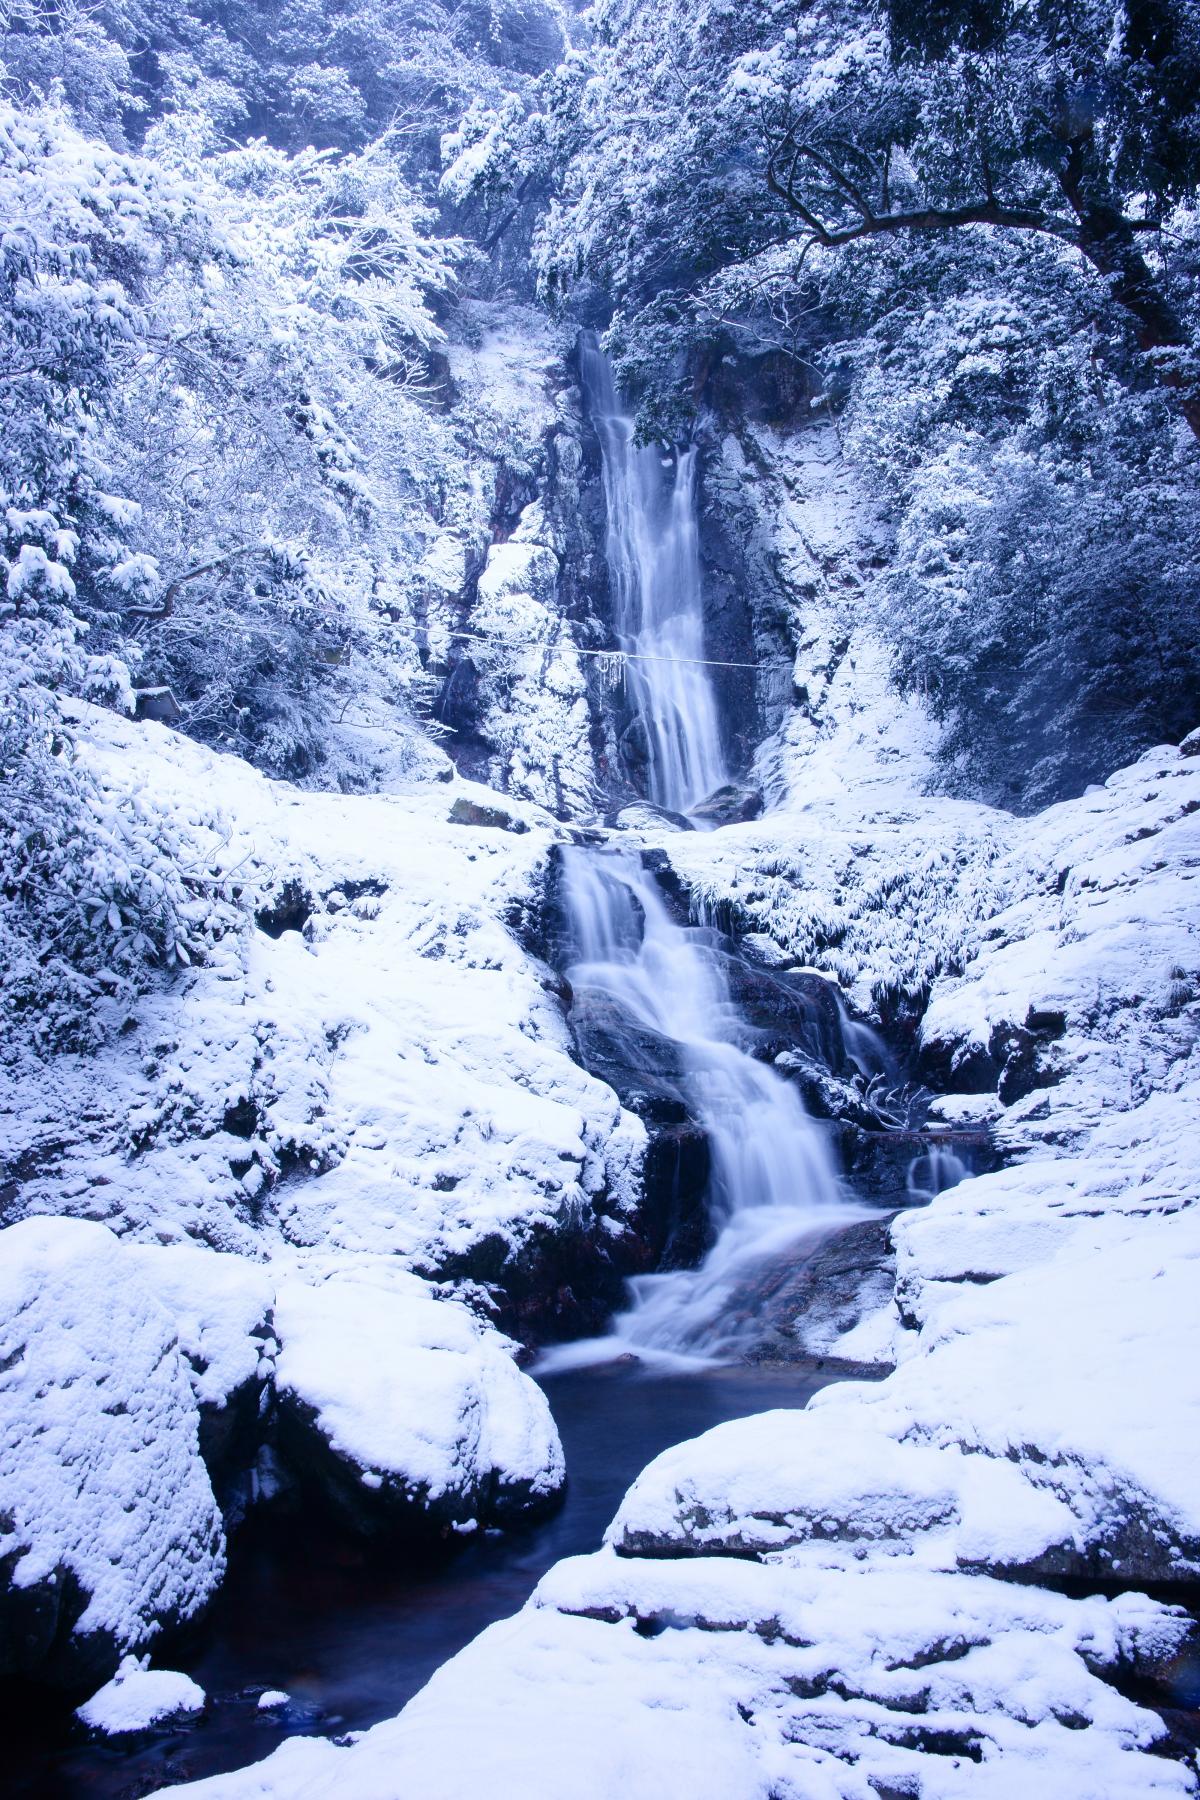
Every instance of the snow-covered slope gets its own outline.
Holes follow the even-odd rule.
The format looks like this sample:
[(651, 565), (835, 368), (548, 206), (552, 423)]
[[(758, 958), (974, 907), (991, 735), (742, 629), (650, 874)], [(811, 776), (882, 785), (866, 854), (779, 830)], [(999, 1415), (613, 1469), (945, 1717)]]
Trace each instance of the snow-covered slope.
[(0, 1237), (0, 1418), (3, 1424), (0, 1638), (6, 1663), (72, 1684), (104, 1672), (204, 1606), (223, 1575), (223, 1533), (210, 1482), (245, 1499), (300, 1479), (364, 1530), (506, 1521), (551, 1503), (563, 1484), (562, 1451), (544, 1399), (486, 1316), (495, 1303), (534, 1306), (577, 1261), (599, 1269), (637, 1199), (643, 1128), (573, 1062), (548, 973), (521, 949), (510, 927), (530, 904), (556, 828), (542, 813), (468, 784), (428, 780), (408, 793), (368, 797), (300, 793), (156, 727), (85, 712), (79, 746), (111, 793), (143, 785), (195, 833), (210, 869), (241, 894), (243, 925), (222, 938), (209, 962), (146, 995), (136, 1021), (102, 1056), (10, 1065), (4, 1077), (5, 1231)]
[(964, 1183), (897, 1221), (898, 1297), (844, 1352), (897, 1358), (890, 1378), (826, 1387), (803, 1414), (771, 1414), (721, 1427), (658, 1458), (632, 1488), (601, 1552), (554, 1569), (526, 1609), (457, 1656), (399, 1716), (347, 1749), (289, 1744), (259, 1768), (190, 1789), (207, 1800), (277, 1796), (523, 1793), (837, 1797), (1051, 1794), (1073, 1800), (1195, 1792), (1194, 1773), (1167, 1754), (1162, 1722), (1117, 1691), (1125, 1676), (1165, 1670), (1190, 1630), (1186, 1615), (1133, 1592), (1073, 1599), (1036, 1582), (1065, 1575), (1119, 1587), (1154, 1581), (1186, 1593), (1200, 1566), (1200, 1326), (1193, 1298), (1200, 1241), (1195, 1120), (1200, 1099), (1200, 760), (1172, 748), (1154, 752), (1104, 786), (1028, 821), (920, 792), (920, 745), (903, 764), (872, 765), (859, 712), (794, 770), (791, 798), (755, 824), (661, 838), (672, 864), (702, 900), (721, 904), (792, 957), (839, 973), (861, 1004), (929, 993), (921, 1053), (952, 1087), (943, 1115), (993, 1120), (1008, 1166)]
[[(266, 927), (227, 935), (209, 964), (143, 1001), (138, 1024), (96, 1061), (71, 1057), (5, 1079), (7, 1164), (21, 1185), (8, 1217), (43, 1211), (98, 1218), (144, 1241), (203, 1243), (259, 1258), (287, 1245), (370, 1251), (400, 1257), (407, 1268), (488, 1276), (557, 1234), (590, 1228), (593, 1210), (618, 1215), (634, 1198), (642, 1130), (607, 1090), (572, 1063), (560, 1009), (544, 988), (548, 973), (522, 951), (505, 919), (519, 922), (558, 829), (542, 812), (461, 781), (414, 783), (410, 792), (371, 796), (307, 793), (263, 778), (237, 759), (215, 755), (162, 728), (91, 712), (86, 750), (114, 788), (144, 786), (203, 833), (213, 864), (242, 886)], [(450, 820), (456, 806), (509, 820), (510, 830)]]

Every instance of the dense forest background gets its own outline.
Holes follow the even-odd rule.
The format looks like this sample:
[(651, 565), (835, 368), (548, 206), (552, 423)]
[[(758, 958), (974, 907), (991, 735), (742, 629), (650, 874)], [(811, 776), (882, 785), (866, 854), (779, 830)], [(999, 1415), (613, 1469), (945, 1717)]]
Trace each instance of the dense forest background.
[(966, 0), (919, 6), (907, 0), (604, 0), (583, 14), (546, 1), (120, 5), (14, 0), (2, 12), (0, 135), (0, 461), (7, 573), (0, 644), (0, 949), (7, 998), (45, 1046), (96, 1042), (151, 971), (202, 955), (235, 904), (152, 796), (112, 801), (72, 748), (71, 696), (160, 719), (276, 774), (326, 787), (372, 786), (380, 769), (339, 725), (349, 696), (369, 689), (404, 719), (429, 718), (439, 685), (422, 636), (433, 589), (466, 585), (525, 450), (449, 380), (445, 347), (478, 331), (477, 305), (542, 306), (562, 322), (602, 328), (646, 438), (685, 439), (751, 391), (780, 426), (830, 420), (877, 503), (888, 537), (862, 602), (894, 649), (897, 687), (921, 694), (940, 725), (947, 788), (1025, 810), (1083, 789), (1147, 747), (1193, 729), (1200, 682), (1200, 11), (1191, 0)]

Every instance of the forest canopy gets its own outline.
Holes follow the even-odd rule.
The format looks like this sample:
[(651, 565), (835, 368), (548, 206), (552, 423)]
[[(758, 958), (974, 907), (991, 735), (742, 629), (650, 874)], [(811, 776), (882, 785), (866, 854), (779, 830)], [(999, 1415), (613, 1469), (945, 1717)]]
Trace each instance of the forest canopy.
[(904, 0), (602, 0), (582, 14), (545, 0), (344, 0), (344, 4), (9, 0), (0, 19), (0, 484), (3, 488), (3, 946), (10, 990), (53, 1040), (76, 1041), (157, 967), (175, 965), (220, 930), (225, 900), (149, 802), (136, 819), (109, 804), (73, 748), (71, 696), (160, 717), (275, 774), (323, 785), (370, 785), (373, 770), (338, 726), (349, 691), (378, 693), (410, 719), (428, 712), (432, 690), (418, 641), (431, 557), (466, 569), (488, 541), (504, 473), (503, 427), (456, 408), (444, 361), (474, 299), (545, 306), (565, 322), (601, 327), (645, 437), (707, 440), (736, 422), (734, 394), (766, 391), (781, 430), (830, 420), (886, 522), (887, 545), (861, 603), (895, 651), (896, 681), (940, 718), (946, 784), (1021, 809), (1064, 796), (1195, 725), (1200, 605), (1200, 10), (1188, 0), (947, 0), (931, 7)]

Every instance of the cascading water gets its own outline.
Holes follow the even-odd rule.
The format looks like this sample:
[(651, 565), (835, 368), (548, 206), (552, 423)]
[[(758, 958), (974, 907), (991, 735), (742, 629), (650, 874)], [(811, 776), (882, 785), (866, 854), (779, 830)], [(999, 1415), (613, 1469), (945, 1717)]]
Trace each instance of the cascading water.
[(581, 370), (588, 405), (601, 443), (607, 516), (607, 557), (614, 589), (614, 624), (620, 647), (633, 657), (626, 665), (627, 694), (645, 735), (647, 798), (668, 810), (685, 813), (727, 781), (716, 701), (704, 656), (702, 597), (696, 501), (696, 452), (690, 448), (665, 457), (659, 448), (635, 445), (633, 423), (621, 408), (609, 363), (592, 333), (581, 341)]
[(910, 1161), (906, 1178), (906, 1190), (910, 1200), (917, 1203), (926, 1203), (936, 1198), (938, 1194), (966, 1180), (971, 1172), (969, 1165), (953, 1151), (933, 1144)]
[[(632, 1284), (632, 1305), (615, 1323), (606, 1354), (621, 1346), (670, 1356), (729, 1357), (751, 1347), (758, 1333), (753, 1304), (754, 1273), (806, 1237), (817, 1237), (856, 1212), (843, 1206), (821, 1132), (808, 1118), (796, 1089), (739, 1045), (740, 1022), (711, 932), (677, 926), (635, 851), (575, 848), (564, 851), (564, 894), (574, 948), (567, 971), (577, 1006), (614, 1017), (634, 1059), (639, 1033), (675, 1045), (680, 1097), (706, 1136), (709, 1153), (708, 1213), (718, 1238), (699, 1269), (639, 1277)], [(684, 814), (727, 781), (715, 693), (705, 664), (694, 450), (670, 454), (635, 445), (633, 424), (620, 405), (609, 364), (592, 334), (581, 341), (582, 382), (601, 443), (615, 631), (627, 661), (627, 693), (644, 736), (646, 797), (665, 809)], [(575, 1345), (553, 1353), (542, 1365), (596, 1360), (596, 1347)]]
[(632, 1026), (675, 1041), (679, 1047), (681, 1095), (708, 1138), (711, 1164), (709, 1204), (720, 1235), (700, 1268), (636, 1278), (631, 1308), (613, 1324), (614, 1338), (627, 1347), (675, 1355), (728, 1356), (751, 1347), (756, 1333), (754, 1318), (738, 1318), (729, 1303), (755, 1269), (797, 1242), (855, 1214), (839, 1203), (838, 1187), (820, 1131), (807, 1116), (796, 1089), (737, 1045), (738, 1018), (719, 959), (706, 953), (704, 934), (675, 925), (636, 851), (565, 850), (565, 896), (574, 942), (568, 976), (578, 1005), (612, 1006)]

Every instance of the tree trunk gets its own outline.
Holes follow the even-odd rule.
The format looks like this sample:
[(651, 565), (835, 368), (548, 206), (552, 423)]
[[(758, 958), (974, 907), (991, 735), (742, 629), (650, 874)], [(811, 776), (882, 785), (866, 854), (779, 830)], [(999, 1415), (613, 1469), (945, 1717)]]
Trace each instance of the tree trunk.
[[(1083, 255), (1107, 281), (1114, 300), (1136, 320), (1139, 345), (1146, 352), (1190, 349), (1188, 334), (1138, 248), (1133, 229), (1115, 208), (1083, 200), (1077, 183), (1065, 174), (1061, 185), (1079, 221), (1078, 245)], [(1160, 371), (1159, 380), (1178, 394), (1183, 415), (1195, 437), (1200, 441), (1200, 387), (1195, 378), (1167, 368)]]

